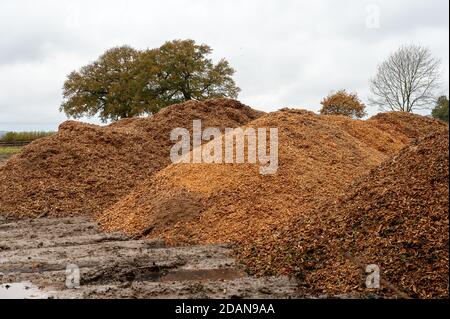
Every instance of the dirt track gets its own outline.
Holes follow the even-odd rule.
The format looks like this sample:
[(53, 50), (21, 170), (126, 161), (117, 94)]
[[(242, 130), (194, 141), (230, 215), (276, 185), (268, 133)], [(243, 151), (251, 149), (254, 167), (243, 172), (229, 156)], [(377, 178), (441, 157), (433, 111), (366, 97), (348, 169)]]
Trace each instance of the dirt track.
[[(230, 256), (231, 247), (224, 245), (180, 247), (166, 247), (161, 240), (132, 240), (120, 234), (106, 234), (99, 231), (97, 225), (86, 218), (74, 218), (52, 219), (47, 218), (13, 221), (0, 217), (0, 284), (30, 282), (41, 290), (42, 297), (57, 298), (286, 298), (299, 298), (296, 281), (283, 277), (274, 277), (257, 278), (247, 276)], [(67, 289), (65, 285), (67, 264), (76, 264), (80, 269), (80, 289)]]

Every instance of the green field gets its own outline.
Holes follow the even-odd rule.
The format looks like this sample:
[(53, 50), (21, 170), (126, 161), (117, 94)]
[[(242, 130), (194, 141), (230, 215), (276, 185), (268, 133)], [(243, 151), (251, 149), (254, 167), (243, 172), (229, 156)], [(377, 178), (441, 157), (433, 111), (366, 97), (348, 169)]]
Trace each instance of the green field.
[(22, 147), (10, 146), (0, 146), (0, 155), (5, 155), (7, 156), (19, 153), (21, 151)]
[(40, 138), (50, 136), (54, 134), (55, 134), (55, 132), (35, 131), (31, 131), (27, 132), (8, 132), (1, 137), (0, 138), (0, 142), (9, 142), (26, 141), (30, 142)]

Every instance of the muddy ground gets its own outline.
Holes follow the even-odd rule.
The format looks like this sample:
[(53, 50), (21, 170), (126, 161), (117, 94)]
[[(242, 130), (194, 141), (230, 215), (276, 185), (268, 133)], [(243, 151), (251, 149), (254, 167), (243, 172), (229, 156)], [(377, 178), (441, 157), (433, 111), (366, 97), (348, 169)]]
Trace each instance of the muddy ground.
[[(258, 278), (248, 276), (231, 256), (231, 245), (221, 245), (180, 247), (166, 247), (161, 240), (133, 240), (121, 234), (108, 234), (100, 232), (97, 224), (84, 217), (80, 218), (9, 220), (5, 217), (0, 217), (0, 296), (12, 297), (14, 284), (27, 282), (38, 288), (40, 292), (34, 297), (49, 298), (289, 298), (306, 297), (297, 289), (298, 285), (295, 280), (284, 277), (274, 277)], [(66, 284), (66, 269), (69, 264), (78, 265), (80, 272), (80, 287), (76, 289), (67, 289)]]

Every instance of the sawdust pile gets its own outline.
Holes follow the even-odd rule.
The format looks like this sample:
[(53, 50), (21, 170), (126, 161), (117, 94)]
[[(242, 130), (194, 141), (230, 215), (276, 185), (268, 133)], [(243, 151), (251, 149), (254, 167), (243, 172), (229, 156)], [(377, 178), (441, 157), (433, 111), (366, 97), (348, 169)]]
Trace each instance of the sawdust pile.
[[(286, 109), (258, 118), (247, 126), (257, 128), (277, 127), (279, 132), (279, 167), (276, 175), (259, 175), (259, 164), (177, 164), (169, 166), (143, 183), (98, 218), (105, 230), (120, 230), (137, 236), (160, 237), (173, 244), (232, 242), (244, 244), (254, 238), (270, 238), (276, 236), (278, 231), (290, 224), (293, 218), (311, 209), (320, 203), (333, 198), (356, 177), (366, 172), (400, 150), (410, 138), (420, 136), (422, 131), (441, 125), (436, 121), (429, 121), (411, 114), (407, 115), (408, 120), (404, 121), (395, 113), (390, 114), (391, 120), (399, 122), (410, 134), (405, 134), (398, 130), (387, 130), (379, 127), (389, 121), (374, 119), (367, 121), (360, 121), (338, 116), (319, 116), (311, 112)], [(416, 128), (410, 122), (419, 122), (423, 126)]]
[(431, 134), (413, 143), (366, 175), (360, 177), (344, 190), (337, 201), (329, 200), (295, 220), (292, 225), (280, 232), (275, 240), (265, 238), (256, 241), (241, 252), (241, 256), (254, 271), (264, 271), (265, 265), (269, 264), (272, 271), (298, 274), (304, 280), (306, 288), (317, 293), (345, 293), (352, 292), (367, 293), (365, 267), (375, 263), (381, 270), (381, 292), (391, 297), (438, 298), (448, 298), (449, 270), (449, 217), (448, 213), (449, 189), (449, 149), (448, 128)]
[(99, 213), (114, 203), (139, 183), (170, 163), (169, 151), (173, 143), (170, 139), (171, 129), (178, 127), (191, 128), (193, 119), (202, 119), (205, 126), (223, 127), (239, 127), (259, 117), (262, 113), (233, 100), (223, 99), (214, 99), (202, 102), (189, 102), (168, 107), (151, 117), (131, 119), (126, 119), (105, 127), (70, 121), (64, 123), (60, 126), (58, 134), (35, 141), (0, 168), (0, 214), (12, 214), (16, 216), (62, 216)]

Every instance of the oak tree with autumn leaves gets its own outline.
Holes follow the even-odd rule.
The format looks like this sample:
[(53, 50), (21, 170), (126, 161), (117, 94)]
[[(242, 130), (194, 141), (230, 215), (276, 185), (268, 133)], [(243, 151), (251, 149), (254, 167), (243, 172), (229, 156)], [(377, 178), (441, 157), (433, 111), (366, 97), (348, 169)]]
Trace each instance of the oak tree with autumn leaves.
[(356, 93), (348, 93), (344, 90), (341, 90), (335, 93), (331, 93), (330, 95), (323, 99), (321, 103), (322, 107), (319, 114), (326, 115), (341, 115), (348, 116), (354, 118), (361, 118), (367, 115), (365, 109), (366, 107), (364, 103), (362, 103)]
[(199, 100), (222, 97), (236, 98), (240, 90), (236, 85), (232, 77), (235, 71), (224, 58), (216, 63), (207, 57), (213, 50), (205, 44), (198, 45), (192, 40), (174, 40), (166, 43), (159, 48), (140, 51), (127, 46), (113, 48), (107, 51), (95, 61), (70, 74), (64, 84), (63, 93), (63, 102), (60, 108), (67, 116), (75, 118), (86, 116), (90, 117), (98, 115), (103, 122), (147, 114), (154, 114), (165, 106), (190, 100)]

